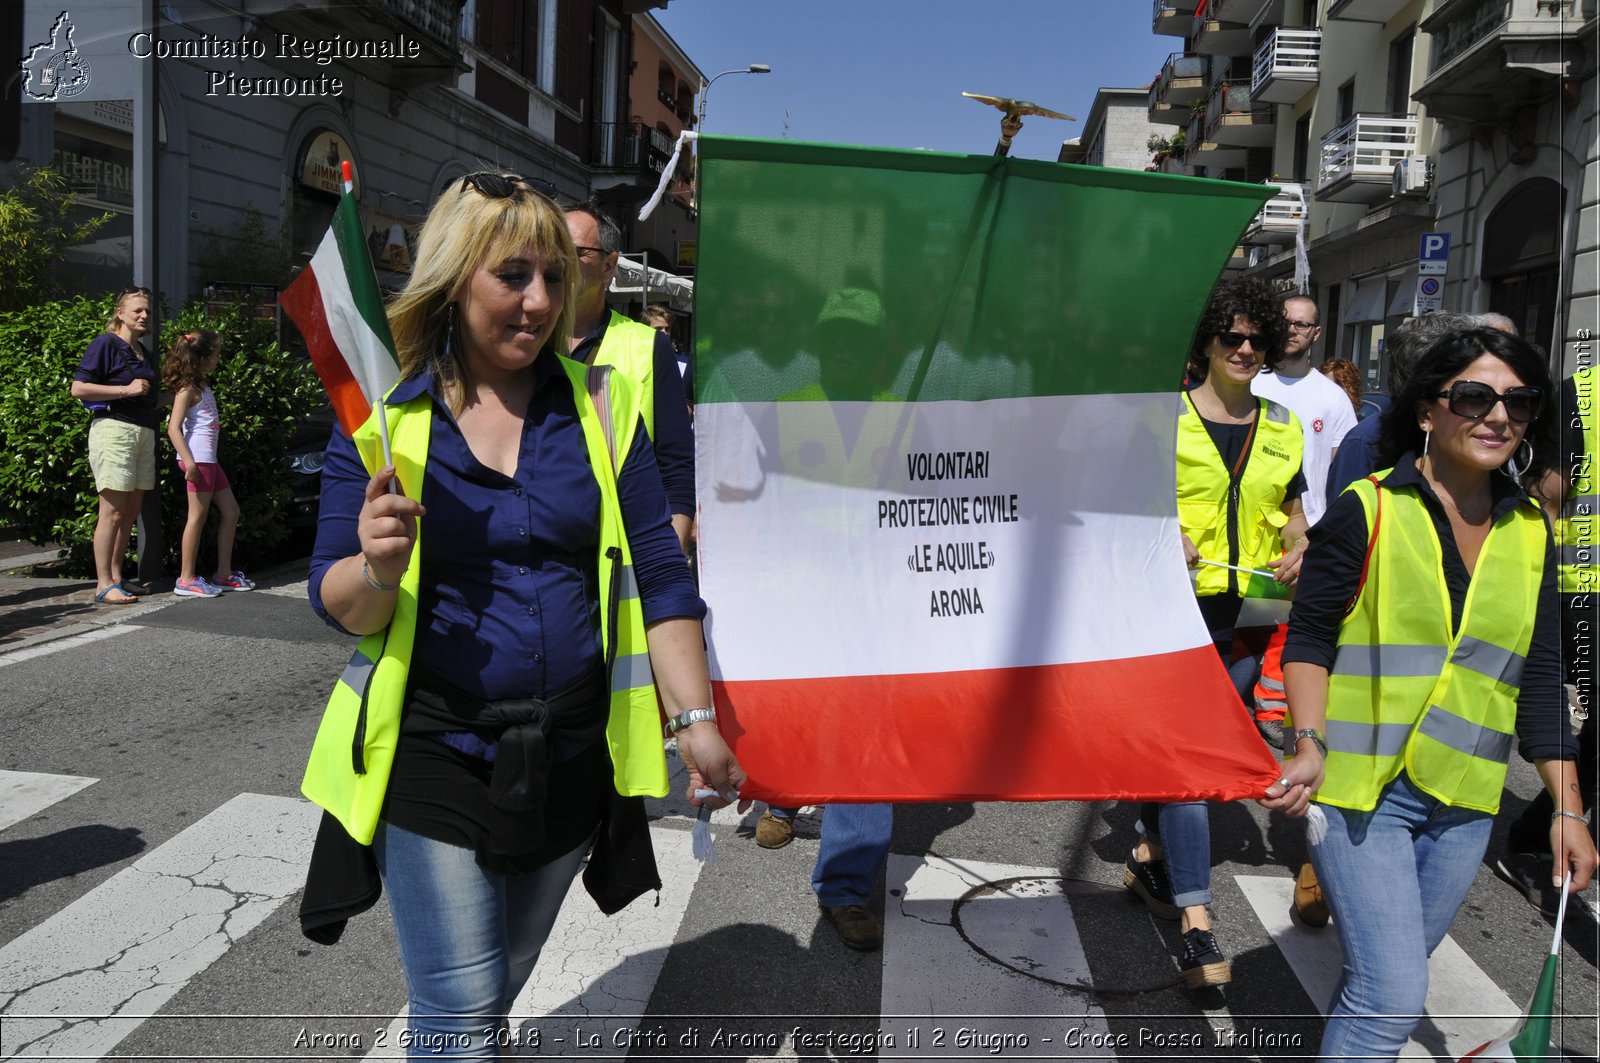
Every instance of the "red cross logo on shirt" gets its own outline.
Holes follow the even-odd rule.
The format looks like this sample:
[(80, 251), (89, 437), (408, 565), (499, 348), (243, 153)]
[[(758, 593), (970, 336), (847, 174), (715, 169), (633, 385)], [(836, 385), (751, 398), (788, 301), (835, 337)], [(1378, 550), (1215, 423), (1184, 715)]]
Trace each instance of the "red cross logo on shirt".
[(1313, 430), (1316, 433), (1321, 433), (1324, 428), (1324, 424), (1323, 420), (1319, 418), (1314, 420), (1312, 424)]

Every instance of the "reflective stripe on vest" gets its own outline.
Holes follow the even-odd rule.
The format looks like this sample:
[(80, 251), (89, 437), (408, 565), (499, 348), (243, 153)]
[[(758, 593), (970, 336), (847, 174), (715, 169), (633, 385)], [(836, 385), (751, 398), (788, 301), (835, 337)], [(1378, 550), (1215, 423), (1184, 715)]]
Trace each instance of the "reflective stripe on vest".
[(1561, 470), (1570, 476), (1568, 492), (1564, 499), (1560, 518), (1554, 525), (1559, 561), (1559, 589), (1563, 594), (1600, 593), (1600, 542), (1596, 539), (1600, 531), (1600, 494), (1596, 493), (1595, 462), (1600, 460), (1600, 418), (1597, 414), (1596, 366), (1587, 366), (1573, 376), (1584, 452), (1574, 468)]
[(631, 320), (612, 309), (605, 333), (593, 359), (593, 365), (611, 365), (633, 382), (640, 396), (642, 414), (648, 435), (654, 441), (654, 354), (656, 339), (660, 334), (650, 326)]
[[(665, 796), (668, 788), (656, 696), (649, 666), (642, 611), (613, 475), (605, 474), (628, 453), (640, 417), (638, 389), (604, 367), (592, 370), (563, 357), (560, 362), (571, 383), (588, 454), (601, 494), (598, 570), (603, 654), (612, 662), (610, 707), (606, 732), (617, 792), (626, 796)], [(370, 844), (377, 824), (393, 762), (416, 626), (422, 535), (427, 518), (418, 520), (418, 537), (398, 593), (394, 615), (387, 630), (365, 636), (332, 690), (301, 784), (306, 797), (335, 816), (358, 843)], [(408, 497), (421, 498), (432, 417), (432, 399), (425, 393), (404, 404), (386, 407), (394, 461), (401, 484)], [(371, 417), (352, 438), (369, 472), (382, 466), (380, 435)], [(605, 379), (609, 406), (603, 417), (589, 397), (589, 374)]]
[[(1288, 520), (1282, 509), (1288, 484), (1302, 465), (1304, 437), (1298, 420), (1285, 406), (1259, 398), (1260, 410), (1239, 486), (1234, 527), (1229, 527), (1230, 472), (1187, 393), (1180, 406), (1177, 435), (1177, 507), (1180, 529), (1187, 535), (1203, 559), (1259, 569), (1282, 554), (1281, 530)], [(1213, 566), (1200, 566), (1194, 571), (1196, 595), (1204, 596), (1239, 592), (1239, 574)]]
[(1452, 607), (1443, 575), (1441, 547), (1431, 518), (1415, 486), (1389, 490), (1364, 479), (1353, 485), (1365, 509), (1369, 539), (1381, 490), (1382, 513), (1365, 585), (1341, 628), (1327, 696), (1327, 773), (1317, 801), (1363, 811), (1374, 808), (1382, 788), (1404, 770), (1420, 788), (1450, 805), (1496, 812), (1513, 742), (1520, 679), (1531, 640), (1546, 547), (1544, 523), (1536, 507), (1525, 502), (1495, 521), (1480, 551), (1457, 633), (1451, 633)]

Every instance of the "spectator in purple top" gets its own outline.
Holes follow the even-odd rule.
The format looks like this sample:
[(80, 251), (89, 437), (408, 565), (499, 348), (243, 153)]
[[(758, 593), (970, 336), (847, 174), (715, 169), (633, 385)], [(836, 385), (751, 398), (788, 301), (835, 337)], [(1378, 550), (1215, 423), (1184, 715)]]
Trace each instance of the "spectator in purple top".
[(89, 432), (89, 458), (100, 500), (93, 544), (96, 573), (95, 602), (127, 605), (135, 600), (135, 590), (147, 593), (147, 587), (130, 588), (123, 579), (122, 562), (129, 534), (141, 509), (144, 492), (156, 486), (156, 430), (159, 422), (157, 370), (139, 342), (150, 326), (150, 291), (132, 286), (119, 293), (105, 332), (90, 343), (75, 373), (70, 393), (94, 412)]

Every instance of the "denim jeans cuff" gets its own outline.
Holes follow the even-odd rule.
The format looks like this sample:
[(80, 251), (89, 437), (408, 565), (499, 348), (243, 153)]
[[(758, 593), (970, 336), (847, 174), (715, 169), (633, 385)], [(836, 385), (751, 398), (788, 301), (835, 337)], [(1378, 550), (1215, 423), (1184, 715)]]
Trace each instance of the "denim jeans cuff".
[(1212, 904), (1213, 894), (1210, 888), (1183, 893), (1175, 893), (1172, 902), (1175, 907), (1182, 908)]

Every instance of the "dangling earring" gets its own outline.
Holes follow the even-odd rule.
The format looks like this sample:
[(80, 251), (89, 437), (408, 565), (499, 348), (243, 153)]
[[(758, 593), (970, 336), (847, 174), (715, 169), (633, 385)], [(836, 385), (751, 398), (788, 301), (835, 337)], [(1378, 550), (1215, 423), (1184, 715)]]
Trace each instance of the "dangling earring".
[(444, 337), (444, 357), (447, 361), (453, 357), (453, 342), (456, 330), (456, 303), (452, 301), (447, 304)]
[(1533, 462), (1534, 452), (1531, 441), (1524, 437), (1523, 444), (1527, 449), (1527, 459), (1520, 463), (1516, 459), (1521, 452), (1521, 448), (1500, 468), (1514, 481), (1520, 482), (1523, 476), (1531, 467)]
[(1424, 427), (1424, 445), (1421, 457), (1425, 459), (1428, 454), (1429, 445), (1431, 440), (1431, 427)]

